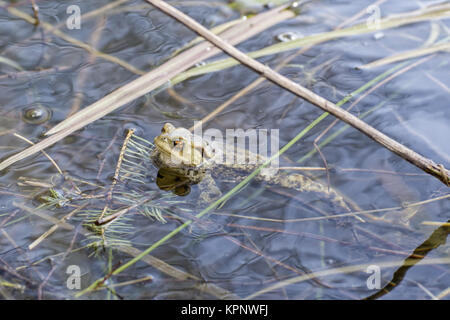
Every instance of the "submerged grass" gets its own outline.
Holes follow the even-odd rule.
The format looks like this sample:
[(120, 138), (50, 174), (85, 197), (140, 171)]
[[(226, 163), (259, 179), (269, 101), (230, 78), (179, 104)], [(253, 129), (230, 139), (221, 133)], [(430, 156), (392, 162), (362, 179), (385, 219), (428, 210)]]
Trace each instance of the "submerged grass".
[[(262, 165), (248, 176), (241, 182), (216, 201), (203, 210), (194, 217), (198, 219), (222, 204), (238, 192), (250, 181), (265, 167), (271, 162), (285, 152), (324, 119), (328, 116), (328, 113), (324, 113), (317, 118), (303, 130), (298, 135), (271, 157)], [(193, 220), (189, 220), (184, 223), (162, 238), (137, 256), (115, 270), (112, 274), (115, 275), (125, 270), (176, 235), (195, 221)], [(354, 97), (380, 82), (408, 64), (407, 62), (393, 67), (370, 81), (348, 95), (336, 105), (340, 106), (344, 104)], [(101, 280), (97, 280), (84, 290), (76, 294), (77, 298), (95, 289), (100, 284)], [(353, 213), (338, 216), (340, 217), (353, 215)], [(358, 212), (361, 213), (371, 213), (368, 211)], [(306, 275), (304, 280), (310, 279)], [(305, 156), (310, 157), (310, 153)], [(306, 159), (301, 158), (302, 161)], [(329, 140), (326, 141), (328, 144)]]
[[(0, 170), (59, 141), (73, 132), (100, 118), (126, 103), (131, 101), (156, 88), (171, 79), (172, 86), (192, 76), (220, 70), (239, 64), (236, 60), (230, 58), (210, 63), (205, 66), (190, 70), (183, 74), (179, 75), (187, 65), (185, 60), (182, 68), (177, 65), (175, 73), (165, 70), (167, 79), (163, 81), (153, 81), (151, 73), (146, 75), (147, 79), (136, 80), (121, 88), (90, 106), (77, 113), (48, 132), (54, 135), (25, 150), (7, 159), (0, 163)], [(344, 37), (373, 32), (372, 28), (365, 24), (311, 36), (288, 42), (276, 44), (255, 52), (247, 53), (250, 57), (255, 58), (285, 51), (308, 45), (315, 44)], [(442, 19), (450, 17), (450, 5), (444, 4), (407, 13), (390, 18), (380, 20), (380, 28), (385, 29), (433, 19)], [(286, 11), (280, 13), (280, 21), (271, 21), (267, 12), (254, 17), (237, 25), (245, 24), (254, 19), (262, 24), (262, 29), (257, 29), (253, 24), (253, 34), (259, 32), (275, 23), (291, 17), (293, 13)], [(35, 20), (31, 17), (27, 17), (22, 13), (17, 12), (16, 8), (11, 12), (33, 24)], [(145, 89), (136, 89), (145, 84)], [(89, 52), (96, 54), (90, 47)], [(0, 1), (0, 5), (5, 5), (4, 1)], [(193, 65), (199, 61), (192, 61)], [(273, 12), (279, 12), (274, 8)], [(237, 27), (233, 26), (230, 30)]]

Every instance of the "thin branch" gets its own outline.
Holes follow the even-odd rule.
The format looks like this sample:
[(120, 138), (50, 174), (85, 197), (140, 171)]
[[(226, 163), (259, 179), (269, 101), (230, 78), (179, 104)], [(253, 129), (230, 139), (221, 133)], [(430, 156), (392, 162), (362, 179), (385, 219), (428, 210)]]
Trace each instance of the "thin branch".
[(175, 8), (161, 0), (145, 0), (180, 22), (243, 64), (257, 72), (286, 90), (301, 97), (352, 126), (394, 153), (413, 164), (424, 171), (436, 177), (445, 184), (449, 186), (450, 176), (450, 171), (417, 153), (394, 140), (372, 127), (368, 125), (357, 117), (311, 91), (297, 84), (268, 67), (253, 59), (216, 35), (210, 32), (205, 28), (194, 20)]

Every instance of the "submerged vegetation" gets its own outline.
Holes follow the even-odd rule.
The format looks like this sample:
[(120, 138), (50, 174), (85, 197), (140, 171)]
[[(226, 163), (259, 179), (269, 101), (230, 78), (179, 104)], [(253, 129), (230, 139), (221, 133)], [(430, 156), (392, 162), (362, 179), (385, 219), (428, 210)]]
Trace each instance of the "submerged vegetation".
[[(171, 279), (189, 287), (193, 294), (208, 298), (381, 298), (403, 283), (418, 287), (424, 298), (449, 299), (448, 251), (449, 217), (442, 210), (449, 204), (448, 154), (414, 131), (399, 113), (393, 113), (405, 130), (425, 141), (426, 147), (410, 146), (413, 151), (429, 150), (438, 164), (428, 170), (442, 182), (438, 187), (425, 172), (400, 170), (386, 165), (381, 168), (344, 167), (344, 161), (329, 160), (323, 150), (336, 143), (353, 126), (329, 121), (328, 112), (296, 115), (295, 132), (290, 132), (285, 144), (263, 164), (237, 183), (222, 181), (222, 197), (203, 207), (189, 196), (181, 197), (156, 187), (157, 171), (150, 158), (154, 137), (140, 128), (141, 123), (152, 122), (152, 134), (165, 119), (180, 119), (189, 125), (199, 117), (205, 125), (234, 110), (232, 104), (270, 86), (265, 83), (268, 72), (250, 82), (245, 81), (231, 93), (216, 92), (222, 103), (213, 109), (200, 109), (177, 92), (181, 86), (194, 88), (207, 77), (214, 78), (240, 64), (236, 57), (209, 59), (221, 53), (220, 49), (193, 34), (162, 55), (156, 65), (143, 64), (145, 69), (130, 60), (99, 49), (105, 20), (116, 15), (145, 12), (150, 5), (124, 0), (117, 0), (81, 15), (83, 23), (98, 22), (91, 37), (82, 41), (70, 36), (63, 26), (46, 22), (34, 5), (23, 8), (0, 0), (3, 19), (17, 19), (79, 50), (87, 51), (89, 63), (105, 61), (134, 75), (134, 80), (128, 80), (95, 98), (79, 95), (67, 109), (63, 121), (46, 126), (55, 112), (59, 118), (62, 110), (50, 110), (45, 97), (24, 109), (21, 116), (26, 125), (45, 128), (44, 136), (16, 133), (22, 129), (4, 126), (1, 136), (11, 136), (25, 144), (19, 153), (17, 146), (5, 145), (0, 167), (4, 174), (0, 193), (9, 203), (0, 214), (0, 296), (5, 299), (26, 294), (39, 298), (97, 297), (110, 299), (148, 297), (144, 290), (134, 296), (126, 289), (144, 283), (156, 291), (150, 296), (173, 297), (152, 283), (154, 277), (139, 272), (143, 264), (152, 272), (158, 272), (173, 290)], [(401, 78), (401, 86), (365, 108), (361, 101), (372, 98), (374, 92), (415, 69), (435, 61), (423, 74), (442, 92), (450, 93), (448, 79), (437, 79), (431, 72), (448, 68), (448, 59), (438, 59), (439, 55), (448, 55), (450, 34), (447, 22), (450, 17), (450, 3), (443, 3), (378, 18), (375, 28), (365, 20), (366, 8), (343, 20), (323, 9), (322, 14), (329, 17), (335, 28), (302, 36), (288, 32), (246, 53), (249, 58), (257, 59), (281, 58), (270, 62), (270, 72), (301, 76), (293, 80), (309, 90), (319, 89), (332, 101), (364, 121), (402, 97), (402, 90), (413, 89), (422, 78)], [(218, 35), (231, 45), (236, 46), (281, 24), (291, 28), (296, 23), (303, 24), (320, 1), (301, 2), (246, 0), (214, 3), (183, 1), (170, 4), (182, 7), (197, 6), (228, 13), (226, 17), (210, 24), (211, 36)], [(292, 191), (252, 181), (269, 162), (279, 158), (291, 165), (281, 170), (300, 171), (313, 179), (321, 178), (334, 189), (337, 175), (350, 174), (356, 180), (364, 180), (368, 173), (376, 177), (376, 186), (395, 201), (385, 201), (370, 183), (365, 190), (343, 184), (342, 192), (351, 206), (352, 212), (335, 211)], [(324, 59), (308, 55), (316, 46), (336, 40), (368, 35), (375, 41), (394, 31), (403, 39), (413, 39), (419, 46), (374, 59), (363, 58), (350, 72), (358, 72), (361, 81), (342, 85), (343, 89), (332, 85), (314, 86), (328, 81), (321, 78), (343, 58), (337, 55)], [(6, 47), (0, 55), (0, 65), (8, 70), (0, 80), (37, 78), (73, 68), (65, 64), (30, 70), (14, 59)], [(85, 259), (87, 274), (92, 274), (75, 293), (64, 287), (65, 276), (58, 273), (72, 257), (82, 253), (88, 257), (94, 254), (101, 267)], [(78, 170), (70, 167), (70, 158), (94, 157), (77, 140), (93, 127), (98, 131), (86, 139), (97, 145), (97, 163), (81, 160)], [(388, 270), (378, 291), (366, 291), (364, 271), (373, 264)], [(436, 279), (444, 279), (442, 286), (435, 280), (425, 283), (407, 278), (406, 273), (419, 262), (434, 272)], [(125, 130), (107, 122), (104, 116), (120, 114), (123, 107), (134, 110), (119, 121), (128, 122)], [(158, 106), (157, 99), (162, 95), (192, 109), (183, 114), (176, 108)], [(293, 100), (273, 119), (281, 128), (292, 112)], [(26, 223), (40, 232), (39, 236), (15, 238)], [(408, 31), (421, 24), (431, 25), (425, 40)], [(45, 175), (33, 166), (34, 154), (45, 155)], [(152, 118), (134, 120), (133, 115), (144, 106), (150, 106)], [(318, 136), (305, 148), (299, 149), (299, 142), (315, 131)], [(433, 186), (426, 195), (417, 194), (422, 181)], [(79, 85), (90, 80), (80, 71), (75, 80)], [(77, 150), (63, 149), (74, 135)], [(41, 87), (31, 84), (29, 90), (36, 99)], [(62, 145), (60, 157), (46, 148)], [(105, 130), (109, 125), (117, 127), (114, 136)], [(346, 276), (347, 289), (341, 290), (339, 283)], [(306, 255), (299, 258), (299, 238)], [(314, 158), (314, 167), (299, 167)], [(47, 288), (55, 286), (61, 291), (52, 295)], [(240, 269), (255, 273), (245, 278)], [(34, 276), (35, 270), (44, 271), (46, 276)], [(81, 109), (83, 99), (93, 102)], [(367, 200), (371, 192), (381, 198)], [(174, 293), (175, 299), (191, 296)], [(97, 174), (89, 179), (83, 171)], [(357, 277), (355, 290), (351, 274)], [(13, 254), (21, 255), (20, 259), (10, 258)], [(436, 253), (433, 257), (425, 259), (430, 252)], [(246, 286), (242, 286), (240, 277), (244, 277)], [(38, 258), (29, 253), (41, 252)], [(378, 6), (390, 1), (380, 0)]]

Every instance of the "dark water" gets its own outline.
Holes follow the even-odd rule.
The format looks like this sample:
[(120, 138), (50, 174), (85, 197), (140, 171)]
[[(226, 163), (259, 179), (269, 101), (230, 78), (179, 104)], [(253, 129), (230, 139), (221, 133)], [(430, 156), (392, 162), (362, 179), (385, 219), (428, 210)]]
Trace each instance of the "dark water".
[[(328, 165), (330, 185), (363, 210), (375, 210), (370, 216), (325, 218), (343, 212), (317, 195), (289, 190), (254, 181), (227, 201), (152, 251), (151, 255), (167, 264), (159, 268), (140, 261), (107, 281), (108, 286), (151, 276), (153, 280), (113, 287), (117, 294), (102, 290), (82, 297), (101, 299), (207, 299), (221, 297), (223, 292), (243, 298), (276, 284), (309, 273), (329, 270), (330, 274), (271, 290), (256, 297), (272, 299), (362, 299), (375, 294), (379, 290), (368, 288), (366, 268), (370, 264), (380, 268), (380, 285), (390, 290), (382, 299), (429, 299), (449, 288), (447, 228), (422, 222), (448, 222), (450, 213), (447, 187), (353, 129), (348, 129), (320, 150)], [(135, 127), (139, 135), (151, 141), (160, 132), (162, 124), (169, 121), (177, 126), (190, 127), (259, 77), (242, 65), (221, 71), (189, 79), (156, 95), (139, 98), (46, 149), (63, 171), (66, 179), (62, 179), (51, 162), (40, 153), (10, 166), (0, 177), (0, 297), (5, 298), (73, 299), (76, 291), (67, 287), (67, 268), (73, 264), (81, 269), (81, 290), (131, 259), (130, 254), (119, 250), (83, 248), (93, 241), (88, 230), (82, 227), (83, 216), (77, 214), (69, 221), (75, 229), (60, 227), (32, 250), (27, 247), (54, 224), (30, 212), (40, 204), (38, 198), (49, 188), (44, 185), (30, 186), (29, 180), (53, 183), (61, 193), (103, 194), (111, 185), (126, 130)], [(81, 108), (89, 105), (138, 76), (118, 65), (91, 55), (85, 50), (0, 8), (0, 57), (7, 59), (0, 64), (0, 151), (3, 159), (27, 147), (28, 143), (13, 135), (17, 133), (35, 142), (42, 138), (42, 134), (77, 109), (74, 105), (81, 96)], [(449, 89), (450, 85), (448, 53), (438, 54), (380, 86), (357, 104), (352, 111), (358, 116), (376, 107), (364, 120), (379, 130), (436, 162), (450, 167)], [(68, 30), (65, 25), (68, 5), (78, 5), (83, 15), (113, 1), (38, 1), (40, 20), (59, 27), (66, 35), (95, 46), (99, 51), (115, 56), (144, 71), (149, 71), (168, 59), (171, 53), (196, 37), (192, 32), (141, 1), (129, 1), (92, 17), (82, 18), (81, 30)], [(449, 20), (436, 20), (381, 31), (379, 39), (372, 34), (349, 37), (317, 45), (293, 59), (282, 73), (331, 101), (336, 102), (397, 64), (362, 70), (356, 67), (399, 52), (418, 48), (437, 32), (437, 40), (445, 39)], [(280, 146), (284, 146), (321, 113), (320, 109), (265, 81), (204, 125), (204, 129), (279, 129)], [(165, 224), (130, 212), (127, 218), (128, 233), (116, 237), (128, 241), (136, 249), (145, 250), (203, 209), (196, 201), (199, 191), (196, 185), (187, 197), (177, 197), (159, 190), (155, 183), (156, 169), (146, 162), (145, 185), (118, 183), (117, 189), (126, 192), (157, 192), (156, 202), (164, 209)], [(279, 24), (238, 46), (241, 50), (252, 51), (277, 43), (277, 36), (286, 32), (307, 35), (329, 31), (368, 6), (373, 1), (314, 1), (304, 13), (312, 19), (295, 18)], [(208, 28), (239, 17), (239, 13), (226, 8), (226, 1), (182, 1), (173, 3)], [(293, 166), (314, 148), (314, 140), (335, 120), (329, 116), (286, 152), (281, 159), (282, 166)], [(411, 1), (388, 1), (381, 6), (381, 16), (419, 9)], [(62, 207), (44, 211), (58, 220), (81, 204), (75, 200)], [(317, 153), (296, 165), (311, 167), (324, 167), (323, 157)], [(294, 51), (265, 57), (260, 60), (274, 68)], [(13, 7), (32, 15), (28, 1), (18, 1)], [(322, 171), (305, 171), (325, 184), (328, 176)], [(105, 203), (103, 198), (97, 201), (91, 200), (87, 209), (101, 210)], [(237, 182), (218, 181), (223, 193), (229, 192)], [(398, 210), (402, 204), (433, 200), (423, 205)], [(339, 122), (319, 143), (344, 126)], [(401, 267), (404, 261), (418, 263), (411, 267)], [(356, 21), (364, 23), (369, 14), (364, 14)], [(210, 284), (207, 290), (199, 289), (204, 282)], [(394, 276), (395, 288), (388, 286)], [(361, 266), (350, 272), (346, 267)], [(397, 210), (375, 211), (393, 207)], [(171, 268), (178, 268), (178, 278)]]

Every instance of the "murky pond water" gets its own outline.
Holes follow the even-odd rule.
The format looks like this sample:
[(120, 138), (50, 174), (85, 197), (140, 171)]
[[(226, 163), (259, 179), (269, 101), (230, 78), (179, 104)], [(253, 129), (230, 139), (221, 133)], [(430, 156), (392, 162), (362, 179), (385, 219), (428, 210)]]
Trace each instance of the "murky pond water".
[[(450, 209), (449, 187), (340, 121), (329, 129), (335, 118), (328, 116), (282, 154), (279, 160), (281, 171), (305, 175), (341, 193), (355, 215), (333, 204), (323, 193), (302, 192), (254, 179), (218, 206), (210, 207), (199, 200), (203, 189), (193, 184), (183, 197), (157, 187), (158, 170), (148, 158), (149, 144), (139, 138), (153, 141), (166, 121), (188, 129), (260, 77), (246, 67), (236, 66), (187, 79), (139, 98), (70, 135), (41, 152), (17, 162), (0, 173), (0, 297), (22, 299), (74, 299), (76, 293), (100, 279), (105, 286), (80, 296), (85, 299), (202, 299), (225, 298), (304, 299), (413, 299), (450, 298), (449, 245), (445, 243), (449, 232)], [(0, 1), (0, 155), (3, 160), (30, 145), (44, 139), (44, 133), (64, 119), (139, 76), (116, 60), (122, 61), (145, 73), (155, 68), (197, 36), (144, 1), (38, 1), (40, 25), (32, 25), (33, 13), (29, 1)], [(323, 42), (298, 52), (299, 48), (262, 57), (258, 60), (274, 68), (285, 62), (280, 72), (323, 97), (336, 103), (374, 79), (370, 86), (343, 105), (372, 126), (437, 163), (450, 167), (449, 121), (450, 75), (448, 52), (440, 52), (370, 68), (358, 67), (398, 53), (448, 41), (449, 22), (448, 18), (419, 22)], [(267, 81), (248, 91), (203, 125), (203, 130), (215, 128), (225, 135), (227, 129), (278, 130), (280, 148), (287, 144), (323, 113), (320, 109)], [(304, 7), (304, 13), (281, 22), (236, 46), (247, 52), (300, 37), (346, 28), (352, 24), (374, 23), (390, 14), (402, 14), (429, 5), (431, 1), (379, 1), (379, 6), (366, 10), (373, 1), (335, 1), (317, 0)], [(208, 28), (239, 18), (240, 13), (228, 7), (228, 1), (179, 1), (171, 3)], [(92, 222), (98, 219), (105, 207), (123, 212), (117, 220), (96, 227)], [(238, 184), (239, 180), (219, 175), (215, 181), (224, 196)], [(76, 11), (67, 11), (69, 5), (81, 9), (80, 29), (69, 29), (66, 22)], [(135, 129), (137, 137), (126, 140), (129, 128)], [(136, 261), (131, 260), (146, 250), (151, 252)], [(86, 49), (86, 43), (104, 55)], [(128, 141), (127, 154), (122, 147)]]

